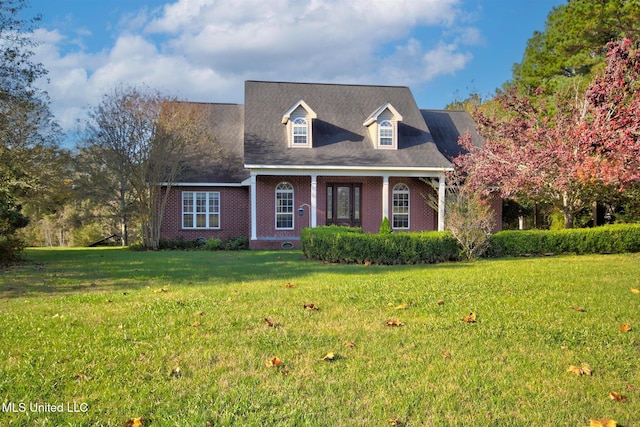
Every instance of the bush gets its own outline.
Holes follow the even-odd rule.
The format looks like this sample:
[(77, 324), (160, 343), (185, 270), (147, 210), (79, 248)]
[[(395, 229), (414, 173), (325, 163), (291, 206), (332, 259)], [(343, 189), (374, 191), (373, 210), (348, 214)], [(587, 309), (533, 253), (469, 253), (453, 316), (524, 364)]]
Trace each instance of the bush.
[(16, 237), (10, 236), (0, 236), (0, 266), (4, 266), (9, 265), (22, 259), (22, 251), (24, 250), (25, 246), (24, 242)]
[(640, 252), (640, 224), (617, 224), (593, 228), (579, 229), (549, 230), (504, 231), (494, 234), (491, 238), (490, 247), (486, 255), (494, 257), (572, 253), (579, 254)]
[(390, 225), (388, 218), (385, 216), (383, 219), (379, 228), (379, 234), (391, 234), (393, 231)]
[(248, 238), (244, 237), (237, 237), (235, 238), (231, 238), (227, 240), (224, 244), (224, 250), (228, 251), (247, 250), (249, 249), (249, 242)]
[(304, 254), (307, 258), (336, 263), (381, 264), (403, 264), (434, 263), (459, 259), (460, 251), (460, 246), (449, 232), (396, 233), (386, 234), (366, 234), (360, 229), (337, 227), (320, 227), (303, 230), (301, 236), (301, 245)]

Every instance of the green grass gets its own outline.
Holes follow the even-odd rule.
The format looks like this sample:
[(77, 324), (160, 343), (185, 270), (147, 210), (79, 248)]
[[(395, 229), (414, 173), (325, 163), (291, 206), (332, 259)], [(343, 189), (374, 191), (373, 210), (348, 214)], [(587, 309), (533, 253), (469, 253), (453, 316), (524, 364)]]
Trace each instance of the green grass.
[[(0, 424), (11, 426), (120, 426), (130, 417), (145, 416), (145, 426), (290, 426), (390, 426), (393, 419), (405, 426), (585, 426), (591, 418), (610, 418), (627, 427), (640, 426), (640, 296), (629, 289), (640, 288), (640, 255), (578, 256), (498, 260), (418, 266), (378, 266), (330, 265), (302, 260), (301, 252), (131, 252), (120, 249), (68, 250), (27, 250), (29, 263), (0, 273), (0, 399), (5, 405)], [(87, 404), (85, 413), (30, 412), (29, 403), (60, 405)], [(594, 374), (579, 376), (567, 371), (568, 366), (589, 363)], [(28, 405), (25, 412), (6, 412), (9, 403)], [(608, 398), (612, 390), (627, 397), (623, 404)], [(276, 356), (285, 365), (267, 368), (265, 361)], [(478, 315), (476, 324), (460, 321), (472, 311)], [(385, 320), (398, 318), (405, 326), (385, 327)], [(333, 362), (320, 360), (330, 351), (337, 356)], [(635, 328), (630, 332), (619, 331), (624, 322)], [(310, 302), (321, 308), (317, 311), (303, 310)], [(268, 318), (277, 324), (270, 328), (263, 319)]]

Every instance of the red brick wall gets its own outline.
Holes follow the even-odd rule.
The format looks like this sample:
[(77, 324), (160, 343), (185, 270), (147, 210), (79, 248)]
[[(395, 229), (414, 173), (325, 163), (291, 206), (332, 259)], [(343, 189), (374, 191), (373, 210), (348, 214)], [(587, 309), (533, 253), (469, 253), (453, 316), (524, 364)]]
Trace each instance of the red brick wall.
[[(200, 237), (207, 238), (216, 237), (224, 240), (236, 237), (250, 237), (250, 210), (249, 187), (173, 187), (170, 192), (161, 229), (161, 238), (172, 239), (181, 237), (187, 240), (193, 240)], [(220, 229), (182, 229), (182, 191), (200, 191), (205, 192), (220, 191)]]
[(410, 228), (402, 231), (424, 231), (437, 230), (437, 212), (429, 206), (426, 196), (437, 197), (434, 189), (424, 182), (417, 178), (394, 177), (390, 177), (389, 182), (389, 220), (392, 225), (393, 205), (393, 187), (401, 182), (408, 186), (410, 191), (409, 206), (409, 224)]

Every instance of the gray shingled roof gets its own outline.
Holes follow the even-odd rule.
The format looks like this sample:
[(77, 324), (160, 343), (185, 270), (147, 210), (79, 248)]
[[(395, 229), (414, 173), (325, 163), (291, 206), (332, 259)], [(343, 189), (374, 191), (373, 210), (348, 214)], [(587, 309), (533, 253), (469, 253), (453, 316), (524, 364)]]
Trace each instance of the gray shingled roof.
[(469, 132), (472, 137), (473, 145), (478, 146), (483, 145), (483, 138), (478, 134), (474, 120), (469, 113), (465, 111), (443, 110), (421, 110), (423, 117), (429, 128), (439, 150), (443, 154), (450, 160), (462, 153), (462, 149), (457, 142), (459, 137)]
[(185, 183), (239, 183), (249, 177), (249, 171), (244, 168), (244, 146), (243, 142), (244, 110), (244, 105), (211, 103), (198, 103), (184, 102), (186, 106), (197, 108), (202, 116), (203, 125), (213, 138), (213, 143), (204, 143), (193, 141), (194, 147), (187, 169), (177, 181)]
[[(458, 137), (470, 131), (475, 145), (484, 143), (477, 131), (472, 117), (466, 111), (437, 110), (420, 110), (407, 87), (265, 82), (246, 81), (245, 105), (213, 103), (198, 103), (184, 102), (185, 106), (198, 109), (202, 116), (203, 127), (213, 136), (214, 144), (195, 142), (189, 166), (177, 181), (185, 183), (239, 183), (250, 176), (244, 165), (289, 166), (312, 166), (416, 167), (450, 167), (450, 160), (462, 152), (457, 143)], [(388, 102), (404, 117), (399, 127), (399, 150), (376, 150), (363, 123), (377, 108)], [(301, 98), (319, 115), (313, 124), (313, 148), (287, 148), (286, 128), (282, 123), (282, 114)]]
[[(244, 153), (246, 165), (284, 166), (329, 166), (344, 167), (348, 166), (377, 167), (431, 167), (435, 168), (450, 167), (450, 163), (437, 148), (432, 135), (408, 87), (271, 82), (247, 81), (245, 85), (245, 118)], [(398, 150), (376, 150), (363, 123), (370, 114), (388, 101), (404, 117), (398, 128)], [(286, 128), (281, 121), (283, 114), (301, 98), (318, 114), (313, 123), (313, 148), (288, 148)]]

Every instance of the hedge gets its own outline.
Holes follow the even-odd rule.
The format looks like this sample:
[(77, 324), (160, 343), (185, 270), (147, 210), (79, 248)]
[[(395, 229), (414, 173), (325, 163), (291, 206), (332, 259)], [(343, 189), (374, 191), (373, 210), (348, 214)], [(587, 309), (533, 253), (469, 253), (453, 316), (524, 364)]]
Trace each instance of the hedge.
[[(306, 258), (334, 263), (409, 264), (456, 261), (461, 259), (461, 247), (449, 232), (436, 232), (376, 234), (364, 234), (360, 228), (351, 228), (330, 226), (303, 229), (301, 236), (301, 246)], [(580, 254), (640, 252), (640, 224), (618, 224), (584, 229), (504, 231), (491, 235), (489, 248), (484, 257), (498, 257), (572, 253)]]
[(404, 264), (433, 263), (456, 260), (460, 259), (460, 247), (451, 234), (446, 232), (399, 233), (385, 234), (364, 234), (360, 228), (346, 228), (331, 226), (308, 229), (304, 229), (301, 234), (301, 245), (304, 255), (308, 258), (333, 263), (384, 264)]
[(527, 230), (503, 231), (492, 235), (489, 249), (486, 256), (493, 257), (518, 256), (573, 253), (578, 254), (596, 254), (640, 252), (640, 224), (616, 224), (592, 228), (555, 230)]

